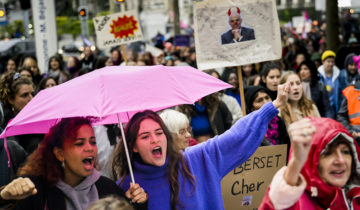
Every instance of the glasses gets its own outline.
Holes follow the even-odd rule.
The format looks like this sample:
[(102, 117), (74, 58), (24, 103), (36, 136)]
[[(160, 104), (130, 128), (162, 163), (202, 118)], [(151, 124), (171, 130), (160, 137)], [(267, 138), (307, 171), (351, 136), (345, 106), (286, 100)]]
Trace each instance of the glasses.
[(192, 128), (190, 125), (188, 128), (184, 128), (179, 130), (179, 135), (185, 135), (188, 131), (191, 135), (192, 129)]

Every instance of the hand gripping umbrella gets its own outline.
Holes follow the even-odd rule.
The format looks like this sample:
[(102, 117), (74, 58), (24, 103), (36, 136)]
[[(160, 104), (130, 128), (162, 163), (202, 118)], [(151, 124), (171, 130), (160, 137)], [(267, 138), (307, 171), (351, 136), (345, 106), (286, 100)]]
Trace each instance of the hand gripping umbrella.
[[(17, 115), (7, 126), (0, 136), (6, 140), (6, 136), (40, 133), (45, 133), (62, 118), (77, 117), (95, 117), (96, 119), (93, 124), (98, 125), (104, 124), (119, 123), (124, 143), (132, 180), (134, 182), (131, 166), (126, 144), (123, 128), (121, 122), (127, 122), (132, 115), (139, 111), (149, 109), (156, 111), (181, 104), (192, 104), (207, 95), (232, 86), (209, 75), (189, 66), (173, 67), (158, 65), (156, 66), (116, 66), (106, 67), (96, 70), (57, 86), (39, 92)], [(9, 153), (7, 158), (10, 160)]]

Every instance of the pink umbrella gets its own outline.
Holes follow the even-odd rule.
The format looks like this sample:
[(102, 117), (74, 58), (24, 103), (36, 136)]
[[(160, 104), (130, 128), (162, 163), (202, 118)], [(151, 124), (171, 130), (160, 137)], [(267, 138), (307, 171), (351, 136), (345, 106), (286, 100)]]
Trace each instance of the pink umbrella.
[(62, 118), (75, 117), (96, 117), (94, 124), (104, 124), (119, 123), (122, 131), (122, 122), (127, 122), (132, 115), (138, 111), (149, 109), (156, 111), (181, 104), (192, 104), (196, 101), (209, 94), (231, 87), (232, 86), (209, 75), (189, 66), (173, 67), (159, 66), (113, 66), (100, 69), (84, 75), (62, 84), (40, 92), (27, 104), (7, 126), (0, 136), (2, 138), (15, 135), (39, 133), (45, 133)]

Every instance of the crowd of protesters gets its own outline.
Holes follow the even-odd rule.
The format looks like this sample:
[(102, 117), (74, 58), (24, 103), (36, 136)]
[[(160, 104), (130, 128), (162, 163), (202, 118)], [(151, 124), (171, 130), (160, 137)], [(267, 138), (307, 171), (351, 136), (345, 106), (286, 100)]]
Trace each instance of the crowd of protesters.
[[(8, 167), (4, 144), (0, 143), (0, 186), (7, 186), (0, 189), (0, 205), (16, 205), (18, 210), (30, 206), (39, 209), (57, 209), (53, 204), (70, 209), (86, 208), (96, 201), (110, 194), (119, 195), (126, 206), (131, 199), (136, 204), (128, 208), (143, 209), (147, 204), (150, 209), (199, 208), (222, 208), (220, 181), (229, 171), (243, 162), (260, 146), (284, 144), (293, 149), (288, 165), (277, 173), (260, 208), (273, 209), (315, 205), (311, 196), (313, 184), (317, 186), (319, 196), (316, 204), (325, 209), (338, 200), (337, 207), (354, 205), (356, 194), (351, 194), (346, 202), (335, 193), (350, 193), (350, 184), (358, 186), (358, 144), (360, 140), (360, 56), (355, 53), (360, 51), (357, 38), (352, 34), (341, 40), (341, 48), (346, 48), (351, 44), (347, 54), (340, 57), (333, 51), (327, 50), (325, 28), (314, 26), (305, 36), (294, 33), (291, 29), (282, 28), (282, 56), (280, 60), (257, 63), (241, 66), (245, 95), (245, 104), (241, 104), (237, 67), (205, 70), (205, 72), (232, 85), (232, 88), (206, 96), (192, 105), (181, 105), (159, 113), (147, 111), (136, 114), (128, 123), (125, 132), (132, 160), (136, 180), (141, 186), (131, 184), (123, 145), (119, 142), (120, 130), (115, 124), (90, 128), (90, 122), (82, 118), (64, 119), (46, 135), (25, 135), (9, 137), (7, 143), (11, 157), (11, 167)], [(15, 117), (38, 92), (107, 66), (135, 65), (196, 66), (196, 55), (193, 42), (188, 46), (175, 46), (159, 33), (154, 39), (153, 46), (158, 47), (157, 51), (137, 51), (129, 46), (125, 56), (119, 47), (112, 48), (107, 56), (99, 54), (87, 45), (81, 56), (72, 56), (64, 60), (61, 54), (51, 55), (47, 69), (39, 69), (36, 57), (28, 56), (10, 58), (1, 76), (0, 87), (0, 130), (4, 129), (10, 120)], [(139, 135), (150, 139), (154, 136), (160, 137), (159, 148), (149, 152), (142, 143), (138, 142)], [(321, 163), (334, 156), (346, 159), (340, 169), (325, 171), (326, 164)], [(345, 182), (335, 183), (326, 177), (334, 173), (340, 174), (347, 173)], [(77, 146), (93, 152), (83, 160), (78, 153), (71, 153)], [(154, 162), (149, 156), (150, 152), (162, 157), (160, 162)], [(92, 169), (84, 172), (76, 169), (81, 163)], [(287, 195), (289, 202), (278, 202), (289, 190), (295, 192)], [(319, 132), (328, 132), (321, 127), (328, 123), (329, 134), (323, 137)], [(60, 196), (62, 202), (46, 203)], [(246, 109), (247, 118), (240, 110), (243, 105)], [(26, 188), (22, 192), (10, 190), (21, 187)], [(309, 153), (316, 159), (310, 160), (306, 158)], [(250, 124), (260, 130), (247, 129)], [(21, 200), (16, 202), (8, 202), (9, 199)], [(16, 178), (18, 176), (30, 176), (30, 178)], [(282, 93), (286, 89), (286, 100)], [(92, 159), (97, 156), (98, 163)], [(275, 190), (275, 186), (283, 186)], [(92, 195), (85, 199), (84, 195)], [(279, 105), (279, 95), (282, 100)], [(333, 119), (319, 119), (325, 117)], [(82, 189), (75, 189), (81, 185)], [(314, 134), (315, 140), (311, 141)]]

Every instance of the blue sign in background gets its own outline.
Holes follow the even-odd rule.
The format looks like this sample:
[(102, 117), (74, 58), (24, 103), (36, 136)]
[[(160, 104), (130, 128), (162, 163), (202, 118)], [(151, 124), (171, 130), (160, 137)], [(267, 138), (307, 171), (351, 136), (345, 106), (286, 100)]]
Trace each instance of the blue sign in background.
[(173, 40), (175, 46), (190, 46), (190, 36), (188, 35), (175, 35), (174, 40), (174, 42)]

